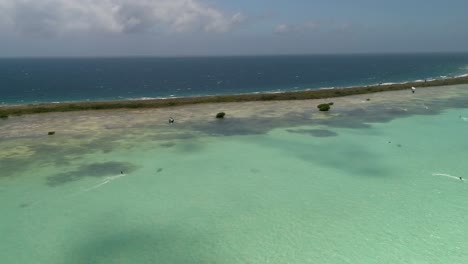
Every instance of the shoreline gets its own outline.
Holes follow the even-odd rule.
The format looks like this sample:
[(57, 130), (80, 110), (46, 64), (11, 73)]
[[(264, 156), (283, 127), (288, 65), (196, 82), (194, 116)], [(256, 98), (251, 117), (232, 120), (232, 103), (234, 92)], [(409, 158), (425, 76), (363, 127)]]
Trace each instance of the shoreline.
[(211, 103), (227, 103), (244, 102), (267, 101), (304, 100), (333, 98), (354, 95), (367, 94), (390, 91), (409, 89), (413, 87), (419, 88), (456, 85), (459, 84), (468, 84), (468, 76), (461, 76), (452, 78), (424, 81), (364, 86), (301, 91), (283, 92), (228, 95), (172, 98), (111, 101), (75, 102), (30, 104), (24, 105), (0, 106), (0, 120), (13, 116), (42, 113), (99, 110), (126, 109), (160, 108)]

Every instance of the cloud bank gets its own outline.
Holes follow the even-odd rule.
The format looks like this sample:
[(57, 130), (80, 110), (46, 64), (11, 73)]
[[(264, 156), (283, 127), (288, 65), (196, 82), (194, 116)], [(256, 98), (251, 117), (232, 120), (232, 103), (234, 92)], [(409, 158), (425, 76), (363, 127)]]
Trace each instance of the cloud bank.
[(240, 13), (230, 15), (220, 10), (205, 4), (197, 0), (0, 0), (0, 30), (5, 31), (7, 30), (26, 35), (49, 35), (58, 34), (99, 32), (114, 33), (150, 32), (210, 32), (221, 33), (229, 31), (244, 20), (244, 16)]

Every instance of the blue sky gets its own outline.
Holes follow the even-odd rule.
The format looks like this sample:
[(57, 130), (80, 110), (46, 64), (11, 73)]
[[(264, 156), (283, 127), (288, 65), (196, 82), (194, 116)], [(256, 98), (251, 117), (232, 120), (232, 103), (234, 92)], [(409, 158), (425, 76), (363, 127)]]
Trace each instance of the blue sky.
[(468, 52), (468, 17), (465, 13), (468, 9), (468, 1), (456, 0), (439, 1), (429, 0), (395, 0), (391, 1), (367, 0), (298, 0), (294, 1), (278, 0), (243, 0), (231, 1), (209, 0), (0, 0), (0, 56), (147, 56), (225, 55), (291, 54), (358, 53), (425, 52)]

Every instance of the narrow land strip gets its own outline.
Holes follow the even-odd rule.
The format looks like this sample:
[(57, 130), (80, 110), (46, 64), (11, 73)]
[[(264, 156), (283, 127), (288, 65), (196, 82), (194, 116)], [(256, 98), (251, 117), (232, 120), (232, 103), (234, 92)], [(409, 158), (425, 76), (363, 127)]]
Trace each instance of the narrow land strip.
[(0, 107), (0, 117), (6, 118), (11, 115), (19, 115), (40, 113), (53, 112), (62, 112), (92, 110), (117, 109), (157, 108), (209, 103), (244, 102), (284, 100), (297, 100), (320, 99), (362, 94), (375, 93), (379, 92), (409, 89), (414, 86), (419, 88), (463, 84), (468, 84), (468, 76), (448, 79), (427, 81), (428, 82), (413, 82), (384, 85), (378, 85), (347, 88), (341, 88), (291, 92), (251, 94), (191, 97), (163, 99), (139, 100), (112, 101), (52, 103), (6, 106)]

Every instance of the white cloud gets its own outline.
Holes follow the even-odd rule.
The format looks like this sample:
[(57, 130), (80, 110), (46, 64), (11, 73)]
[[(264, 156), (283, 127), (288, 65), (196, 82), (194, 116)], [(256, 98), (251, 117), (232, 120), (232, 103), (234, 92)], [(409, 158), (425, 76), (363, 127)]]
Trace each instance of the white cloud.
[(152, 31), (187, 32), (199, 31), (220, 33), (229, 31), (237, 24), (241, 23), (245, 18), (241, 13), (229, 15), (220, 10), (202, 3), (198, 0), (0, 0), (0, 28), (6, 29), (28, 35), (63, 34), (81, 32), (103, 32), (120, 33)]
[(352, 25), (351, 23), (343, 23), (338, 26), (338, 30), (345, 32), (347, 32), (351, 30), (353, 26)]
[(301, 23), (295, 24), (280, 24), (275, 27), (273, 31), (274, 33), (279, 35), (290, 34), (302, 34), (322, 32), (340, 32), (344, 33), (351, 32), (355, 28), (353, 24), (349, 22), (338, 22), (330, 21), (326, 22), (310, 21), (306, 21)]
[(278, 24), (274, 30), (274, 33), (279, 34), (285, 34), (297, 32), (302, 32), (302, 33), (306, 32), (315, 31), (320, 29), (320, 24), (317, 22), (310, 21), (306, 21), (306, 22), (299, 24)]
[(289, 25), (285, 24), (281, 24), (277, 25), (274, 31), (275, 33), (280, 34), (284, 34), (294, 31), (293, 27)]
[(320, 27), (320, 23), (312, 21), (308, 21), (303, 24), (303, 28), (307, 30), (318, 30)]

